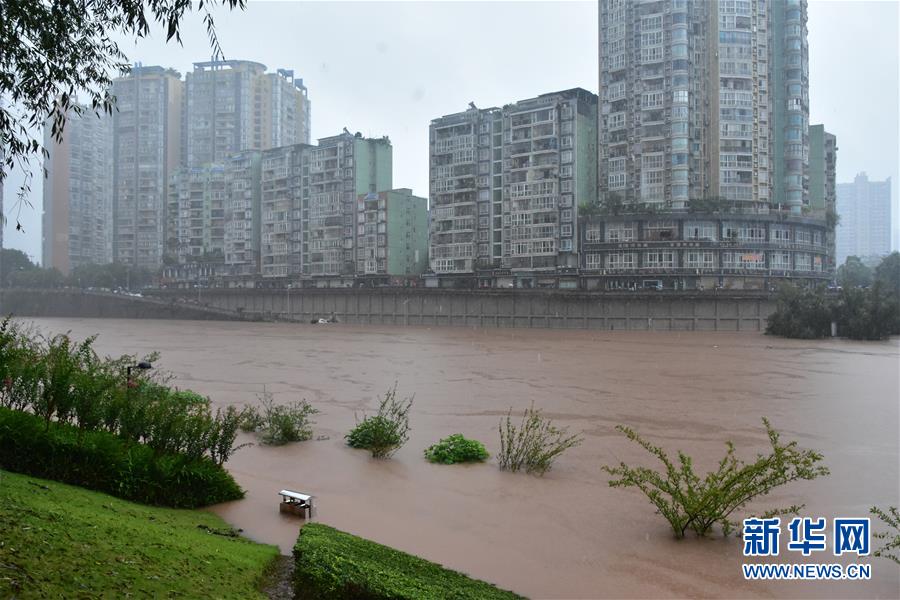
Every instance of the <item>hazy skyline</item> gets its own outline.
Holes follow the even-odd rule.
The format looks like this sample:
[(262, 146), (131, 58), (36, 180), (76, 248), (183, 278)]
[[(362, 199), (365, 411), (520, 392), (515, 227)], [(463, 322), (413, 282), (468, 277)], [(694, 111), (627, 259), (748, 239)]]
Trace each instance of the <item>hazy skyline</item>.
[[(598, 93), (597, 3), (592, 1), (558, 2), (251, 2), (244, 13), (216, 11), (217, 32), (227, 58), (253, 60), (266, 64), (272, 70), (285, 67), (304, 79), (312, 102), (312, 140), (339, 133), (343, 127), (371, 136), (389, 135), (394, 147), (394, 187), (410, 187), (418, 195), (428, 196), (428, 126), (432, 118), (464, 110), (470, 101), (481, 107), (496, 106), (550, 92), (579, 86)], [(810, 124), (821, 123), (838, 138), (838, 182), (852, 181), (857, 172), (866, 171), (871, 179), (892, 178), (893, 248), (897, 248), (898, 208), (898, 61), (898, 2), (812, 0), (809, 11), (810, 83)], [(210, 53), (204, 26), (194, 15), (183, 24), (183, 47), (165, 42), (161, 31), (137, 43), (122, 43), (122, 48), (132, 61), (175, 68), (183, 74), (192, 69), (192, 63), (207, 60)], [(4, 233), (4, 247), (20, 248), (39, 261), (41, 244), (42, 185), (38, 176), (32, 187), (32, 208), (24, 207), (20, 218), (26, 233), (16, 232), (14, 205), (22, 174), (12, 173), (6, 182), (4, 204), (9, 222)]]

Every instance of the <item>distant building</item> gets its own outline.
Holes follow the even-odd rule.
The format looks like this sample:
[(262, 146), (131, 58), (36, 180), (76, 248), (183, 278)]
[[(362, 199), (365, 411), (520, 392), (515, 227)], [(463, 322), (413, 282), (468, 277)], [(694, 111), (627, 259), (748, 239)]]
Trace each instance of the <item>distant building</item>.
[(68, 116), (62, 141), (57, 143), (52, 137), (52, 125), (47, 122), (44, 132), (44, 146), (50, 154), (44, 164), (47, 174), (43, 184), (42, 251), (42, 265), (48, 268), (55, 268), (67, 275), (75, 268), (87, 264), (106, 264), (112, 262), (112, 117), (104, 113), (98, 116), (90, 107), (82, 107), (84, 112), (80, 116), (72, 112)]
[(855, 256), (865, 259), (877, 260), (891, 252), (891, 178), (881, 181), (870, 181), (864, 172), (856, 176), (853, 183), (837, 183), (837, 212), (840, 219), (836, 230), (837, 257), (838, 265), (843, 264), (848, 256)]
[(404, 188), (358, 195), (357, 208), (356, 257), (356, 275), (374, 284), (377, 282), (387, 284), (406, 278), (413, 278), (424, 273), (428, 265), (428, 202), (426, 198), (414, 196), (412, 190)]
[(228, 184), (225, 212), (225, 232), (224, 243), (225, 261), (228, 276), (249, 285), (260, 272), (260, 237), (261, 207), (260, 203), (261, 151), (246, 151), (234, 155), (226, 161), (225, 165)]
[(169, 179), (180, 164), (181, 136), (182, 83), (178, 72), (158, 66), (135, 65), (129, 75), (113, 80), (112, 91), (117, 100), (113, 116), (113, 259), (124, 264), (155, 270), (162, 266), (167, 225), (166, 214)]
[(599, 186), (601, 200), (615, 195), (627, 204), (649, 204), (661, 209), (685, 209), (692, 199), (720, 198), (745, 207), (781, 205), (798, 215), (808, 202), (806, 174), (808, 145), (808, 57), (806, 0), (718, 0), (662, 2), (635, 2), (631, 0), (600, 0), (600, 105)]
[(728, 289), (765, 290), (788, 279), (795, 281), (821, 281), (828, 278), (826, 225), (822, 219), (799, 216), (683, 212), (657, 215), (632, 214), (593, 216), (581, 220), (583, 250), (582, 281), (585, 288), (612, 290), (648, 288), (657, 289), (696, 290)]
[(168, 212), (167, 256), (179, 263), (198, 262), (225, 262), (225, 219), (228, 191), (225, 166), (221, 164), (211, 164), (201, 167), (181, 168), (171, 177), (169, 187)]
[[(836, 136), (825, 131), (824, 125), (814, 125), (809, 128), (810, 149), (809, 162), (809, 186), (810, 208), (817, 216), (826, 215), (826, 220), (831, 221), (836, 213), (836, 171), (837, 149)], [(836, 236), (834, 230), (829, 229), (827, 235), (828, 257), (828, 270), (833, 272), (836, 267)]]
[(597, 96), (578, 87), (512, 103), (500, 109), (472, 109), (433, 120), (430, 129), (431, 228), (430, 247), (430, 268), (448, 286), (477, 275), (480, 286), (492, 286), (516, 279), (525, 287), (541, 285), (543, 278), (556, 284), (559, 274), (578, 267), (577, 219), (579, 206), (596, 202), (596, 152)]
[(350, 285), (356, 272), (357, 214), (358, 195), (392, 189), (392, 148), (388, 138), (373, 139), (346, 133), (321, 139), (316, 147), (302, 144), (263, 151), (261, 161), (261, 275), (272, 282), (283, 281), (316, 280), (316, 285), (327, 286)]
[(307, 90), (302, 80), (293, 78), (293, 71), (280, 69), (275, 73), (266, 73), (266, 65), (252, 61), (228, 60), (194, 63), (194, 70), (185, 75), (183, 161), (184, 166), (194, 167), (223, 162), (231, 155), (244, 150), (260, 150), (299, 143), (310, 143), (310, 106)]

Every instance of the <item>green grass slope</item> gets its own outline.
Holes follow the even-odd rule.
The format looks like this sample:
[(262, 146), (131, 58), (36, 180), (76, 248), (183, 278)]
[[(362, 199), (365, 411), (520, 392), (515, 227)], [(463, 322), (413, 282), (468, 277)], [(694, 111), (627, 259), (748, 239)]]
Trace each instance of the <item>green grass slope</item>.
[(0, 470), (0, 598), (123, 598), (127, 597), (248, 598), (264, 598), (256, 587), (271, 562), (279, 553), (277, 547), (253, 543), (243, 538), (229, 536), (231, 529), (217, 516), (201, 511), (166, 509), (139, 505), (80, 488)]

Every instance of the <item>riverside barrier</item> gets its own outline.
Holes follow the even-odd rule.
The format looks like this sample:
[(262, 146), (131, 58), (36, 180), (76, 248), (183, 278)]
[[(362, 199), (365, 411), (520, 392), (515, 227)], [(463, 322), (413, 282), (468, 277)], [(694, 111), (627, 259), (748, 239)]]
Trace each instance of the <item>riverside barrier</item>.
[(184, 319), (308, 322), (334, 316), (340, 323), (415, 326), (514, 327), (616, 330), (739, 331), (761, 332), (776, 304), (769, 295), (732, 292), (633, 292), (611, 293), (534, 290), (441, 290), (412, 288), (339, 289), (203, 289), (201, 294), (188, 290), (145, 290), (144, 297), (70, 290), (0, 290), (0, 313), (27, 316)]
[[(743, 292), (642, 292), (605, 293), (550, 290), (452, 290), (412, 288), (337, 289), (203, 289), (202, 303), (247, 318), (305, 322), (333, 316), (342, 323), (417, 326), (513, 327), (580, 329), (631, 330), (764, 331), (768, 315), (775, 309), (774, 299), (768, 295)], [(192, 301), (198, 294), (185, 290), (158, 290), (153, 292), (154, 297)]]

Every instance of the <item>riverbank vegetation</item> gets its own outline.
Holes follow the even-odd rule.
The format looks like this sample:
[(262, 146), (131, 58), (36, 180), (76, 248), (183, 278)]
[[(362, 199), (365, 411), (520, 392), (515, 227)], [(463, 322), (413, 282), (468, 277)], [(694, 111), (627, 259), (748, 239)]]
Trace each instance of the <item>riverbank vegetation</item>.
[(243, 498), (244, 493), (227, 471), (207, 457), (191, 458), (181, 453), (158, 453), (145, 444), (133, 443), (105, 431), (80, 431), (68, 424), (54, 422), (47, 425), (38, 417), (32, 414), (0, 408), (0, 468), (67, 483), (107, 493), (125, 499), (152, 505), (193, 508)]
[(233, 407), (212, 411), (209, 399), (189, 391), (177, 390), (167, 386), (168, 375), (148, 368), (155, 355), (139, 361), (136, 356), (126, 355), (116, 359), (99, 357), (93, 348), (94, 337), (77, 343), (66, 335), (46, 336), (35, 330), (26, 330), (7, 319), (0, 324), (0, 409), (4, 409), (0, 437), (3, 445), (0, 466), (98, 489), (134, 500), (180, 506), (195, 506), (242, 497), (242, 492), (221, 465), (241, 446), (234, 445), (243, 413)]
[(877, 540), (881, 542), (881, 547), (873, 549), (873, 556), (885, 558), (894, 562), (900, 565), (900, 512), (897, 507), (889, 506), (887, 510), (883, 510), (877, 507), (872, 507), (869, 511), (890, 529), (887, 531), (876, 531), (872, 533), (873, 540)]
[(811, 339), (831, 336), (831, 324), (835, 322), (839, 336), (860, 340), (880, 340), (900, 333), (900, 253), (895, 252), (883, 260), (873, 272), (855, 257), (849, 257), (837, 274), (842, 287), (833, 294), (822, 288), (801, 288), (791, 285), (782, 286), (778, 294), (776, 310), (769, 316), (766, 333), (790, 338)]
[(476, 580), (431, 562), (347, 533), (319, 523), (309, 523), (302, 528), (293, 552), (296, 565), (294, 577), (296, 600), (354, 600), (362, 598), (369, 600), (423, 600), (452, 598), (460, 600), (511, 600), (521, 597), (482, 581)]
[(289, 443), (310, 440), (313, 434), (311, 415), (317, 414), (318, 410), (314, 408), (305, 400), (297, 401), (289, 404), (279, 405), (275, 403), (272, 392), (263, 391), (259, 398), (261, 409), (250, 405), (246, 406), (241, 417), (241, 429), (245, 432), (254, 432), (258, 435), (261, 442), (268, 445), (283, 445)]
[[(749, 463), (736, 457), (734, 444), (728, 441), (726, 454), (718, 463), (717, 470), (708, 472), (702, 479), (695, 473), (692, 458), (679, 450), (677, 461), (670, 458), (666, 451), (641, 437), (633, 429), (620, 425), (615, 428), (663, 463), (662, 473), (643, 466), (633, 467), (622, 462), (617, 466), (603, 466), (603, 470), (614, 477), (608, 482), (611, 487), (635, 487), (643, 493), (671, 526), (676, 538), (683, 538), (688, 530), (705, 537), (717, 523), (726, 537), (739, 525), (733, 516), (750, 502), (769, 493), (774, 489), (798, 480), (811, 480), (830, 473), (821, 463), (824, 457), (816, 451), (800, 449), (795, 441), (784, 444), (767, 419), (763, 420), (771, 450), (769, 454), (759, 454), (755, 460)], [(771, 510), (765, 513), (766, 517), (798, 513), (804, 506), (796, 505), (781, 509)]]
[(398, 399), (397, 394), (397, 383), (387, 391), (380, 402), (377, 414), (364, 417), (345, 437), (347, 444), (354, 448), (365, 449), (369, 450), (374, 458), (389, 458), (408, 441), (409, 423), (409, 412), (413, 401), (413, 397)]
[(523, 469), (528, 473), (542, 475), (551, 468), (556, 458), (565, 451), (580, 444), (583, 438), (577, 434), (569, 435), (566, 427), (559, 428), (552, 424), (552, 420), (544, 416), (541, 411), (532, 406), (525, 410), (521, 424), (513, 425), (511, 408), (505, 420), (498, 427), (500, 438), (500, 451), (497, 457), (499, 469), (515, 472)]
[(426, 449), (424, 453), (426, 459), (432, 463), (449, 464), (472, 462), (482, 462), (488, 458), (489, 454), (481, 442), (465, 438), (462, 434), (453, 434)]
[(278, 555), (277, 547), (253, 543), (239, 536), (219, 517), (204, 511), (177, 510), (143, 506), (61, 483), (0, 471), (0, 591), (1, 598), (98, 598), (126, 597), (265, 598), (256, 588), (270, 564)]

